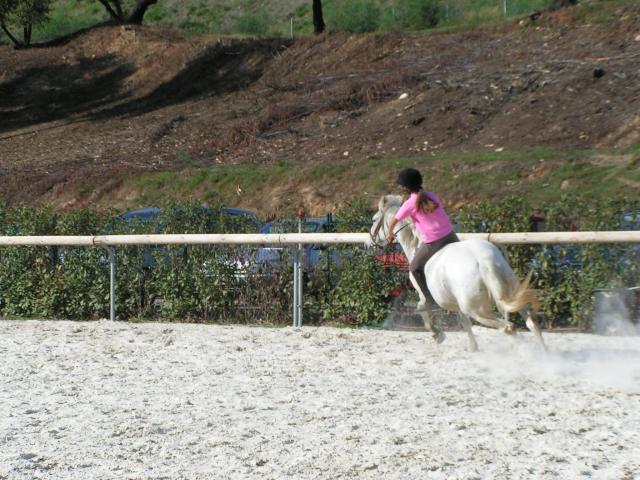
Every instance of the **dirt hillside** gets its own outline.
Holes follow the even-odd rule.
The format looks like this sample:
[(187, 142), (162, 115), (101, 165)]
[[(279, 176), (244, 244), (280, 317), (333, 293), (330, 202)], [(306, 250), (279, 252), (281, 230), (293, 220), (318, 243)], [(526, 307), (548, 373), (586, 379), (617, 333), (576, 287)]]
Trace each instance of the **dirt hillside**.
[(89, 204), (122, 195), (121, 182), (142, 172), (202, 168), (214, 170), (223, 163), (273, 164), (286, 160), (294, 165), (332, 164), (360, 159), (402, 158), (446, 151), (518, 151), (541, 147), (561, 149), (624, 148), (640, 143), (640, 7), (618, 8), (614, 19), (605, 23), (577, 22), (562, 11), (477, 32), (358, 35), (334, 34), (292, 40), (185, 38), (179, 31), (124, 27), (101, 27), (58, 47), (17, 51), (0, 46), (0, 198), (10, 203), (56, 203), (70, 206)]

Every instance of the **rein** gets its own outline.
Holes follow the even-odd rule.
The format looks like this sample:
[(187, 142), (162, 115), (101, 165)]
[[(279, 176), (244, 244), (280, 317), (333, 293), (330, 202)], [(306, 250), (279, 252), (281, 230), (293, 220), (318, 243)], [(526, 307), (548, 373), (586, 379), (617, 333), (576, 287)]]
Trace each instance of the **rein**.
[[(386, 231), (385, 216), (383, 211), (381, 217), (376, 226), (374, 230), (370, 235), (373, 245), (379, 248), (386, 246), (383, 244), (379, 244), (377, 240), (379, 232), (380, 232), (381, 228), (386, 239)], [(395, 232), (392, 234), (395, 236), (401, 231), (409, 225), (408, 221), (404, 226), (401, 227)]]

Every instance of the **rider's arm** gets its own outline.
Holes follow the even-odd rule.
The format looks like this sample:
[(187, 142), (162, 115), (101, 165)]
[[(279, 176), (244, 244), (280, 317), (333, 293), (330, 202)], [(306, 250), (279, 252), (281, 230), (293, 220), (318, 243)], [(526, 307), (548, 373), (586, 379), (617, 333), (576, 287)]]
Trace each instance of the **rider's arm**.
[(396, 224), (397, 225), (398, 221), (399, 220), (394, 217), (393, 217), (388, 226), (388, 230), (387, 234), (386, 239), (388, 243), (393, 243), (395, 237), (394, 233), (395, 229)]

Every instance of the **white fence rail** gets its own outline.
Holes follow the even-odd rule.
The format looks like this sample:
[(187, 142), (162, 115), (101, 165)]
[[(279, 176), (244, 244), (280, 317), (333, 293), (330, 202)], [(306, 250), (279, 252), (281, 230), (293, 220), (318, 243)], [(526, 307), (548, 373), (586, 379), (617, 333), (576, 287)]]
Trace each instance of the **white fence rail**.
[[(369, 238), (369, 233), (287, 233), (285, 234), (167, 234), (145, 235), (109, 235), (87, 236), (0, 236), (0, 246), (103, 246), (148, 245), (205, 244), (291, 245), (304, 244), (365, 244)], [(459, 238), (463, 240), (474, 238), (484, 239), (496, 244), (571, 244), (594, 243), (640, 243), (640, 231), (581, 231), (579, 232), (528, 232), (506, 233), (458, 233)]]
[[(132, 235), (64, 236), (0, 236), (0, 247), (5, 246), (100, 246), (109, 250), (110, 272), (110, 319), (115, 321), (115, 247), (129, 245), (209, 245), (213, 244), (282, 245), (296, 246), (294, 254), (294, 326), (302, 326), (302, 288), (300, 260), (303, 244), (356, 244), (365, 245), (370, 238), (368, 233), (288, 233), (284, 234), (178, 234)], [(460, 240), (475, 238), (484, 239), (496, 244), (573, 244), (596, 243), (640, 243), (640, 231), (583, 231), (579, 232), (529, 232), (507, 233), (458, 233)]]

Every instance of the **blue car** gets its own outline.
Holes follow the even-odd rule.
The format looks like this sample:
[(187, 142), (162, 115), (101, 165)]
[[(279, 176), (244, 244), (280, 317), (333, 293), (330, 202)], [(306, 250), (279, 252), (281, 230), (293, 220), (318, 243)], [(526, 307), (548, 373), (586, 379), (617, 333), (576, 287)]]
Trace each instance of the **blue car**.
[[(150, 207), (126, 212), (116, 217), (116, 219), (105, 228), (106, 232), (112, 234), (116, 231), (119, 233), (124, 229), (124, 233), (133, 233), (140, 227), (145, 230), (150, 230), (145, 226), (152, 225), (151, 233), (156, 234), (162, 233), (164, 226), (161, 219), (163, 212), (162, 208)], [(243, 226), (251, 230), (257, 231), (260, 225), (260, 221), (256, 213), (249, 210), (237, 208), (229, 208), (225, 207), (221, 211), (233, 221), (236, 220), (243, 222)], [(155, 254), (162, 246), (146, 246), (143, 252), (143, 257), (142, 266), (146, 268), (152, 268), (155, 264)], [(183, 207), (175, 208), (175, 215), (190, 214), (193, 212)], [(214, 212), (208, 207), (202, 207), (202, 210), (207, 213)]]
[[(257, 262), (264, 267), (275, 269), (294, 261), (290, 252), (292, 247), (277, 245), (265, 245), (259, 249), (257, 256)], [(322, 259), (322, 252), (327, 249), (324, 245), (305, 244), (303, 247), (303, 254), (302, 263), (305, 269), (313, 269)], [(297, 221), (291, 221), (287, 222), (271, 222), (263, 225), (260, 229), (260, 233), (267, 234), (290, 233), (297, 233), (299, 229)], [(309, 217), (304, 219), (302, 227), (302, 233), (322, 233), (327, 231), (327, 223), (325, 217)], [(337, 261), (337, 255), (333, 255), (333, 262)]]
[[(569, 269), (577, 270), (581, 270), (584, 266), (585, 259), (583, 255), (583, 250), (586, 246), (574, 244), (568, 244), (566, 245), (545, 245), (538, 257), (532, 259), (531, 268), (535, 270), (542, 268), (540, 258), (546, 258), (551, 264), (556, 266), (563, 272)], [(596, 247), (598, 253), (621, 273), (625, 270), (633, 267), (637, 263), (638, 255), (640, 255), (640, 245), (636, 244), (620, 244), (616, 245), (604, 244), (598, 244)], [(620, 214), (619, 223), (619, 230), (627, 231), (630, 230), (640, 230), (640, 211), (625, 211)]]
[(153, 222), (157, 222), (158, 218), (163, 211), (159, 208), (151, 207), (153, 208), (148, 208), (133, 210), (122, 214), (116, 218), (128, 225), (131, 225), (135, 223), (146, 224)]
[[(156, 227), (153, 233), (159, 233), (163, 226), (160, 220), (163, 210), (155, 207), (150, 207), (127, 212), (118, 216), (117, 219), (132, 228), (137, 224), (143, 224), (155, 223)], [(221, 211), (231, 218), (241, 219), (247, 222), (248, 226), (252, 229), (258, 230), (260, 225), (260, 221), (256, 213), (249, 210), (237, 208), (230, 208), (224, 207)], [(186, 208), (176, 208), (174, 212), (176, 216), (185, 213), (192, 213)], [(208, 207), (203, 207), (202, 211), (210, 213), (213, 211)]]
[(622, 213), (621, 218), (621, 230), (640, 230), (640, 210), (638, 211), (626, 211)]

